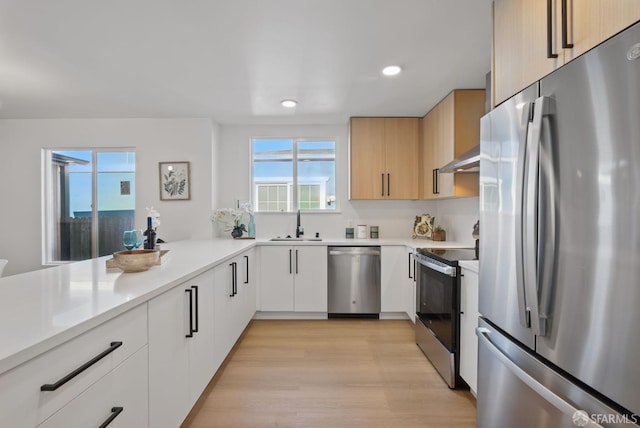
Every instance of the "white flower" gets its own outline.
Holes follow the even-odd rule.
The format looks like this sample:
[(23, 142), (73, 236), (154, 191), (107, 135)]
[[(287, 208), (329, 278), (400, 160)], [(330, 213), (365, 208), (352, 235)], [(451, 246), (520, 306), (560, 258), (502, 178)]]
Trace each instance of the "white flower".
[(229, 231), (242, 226), (242, 220), (246, 212), (242, 209), (226, 208), (222, 208), (217, 210), (213, 212), (212, 221), (214, 221), (223, 224), (225, 227), (225, 231)]
[(160, 224), (160, 216), (159, 211), (155, 210), (153, 206), (149, 207), (146, 207), (147, 213), (147, 217), (151, 217), (152, 219), (152, 226), (155, 230)]
[(246, 202), (242, 204), (240, 204), (240, 209), (241, 209), (245, 212), (251, 215), (252, 214), (254, 214), (253, 208), (251, 202)]

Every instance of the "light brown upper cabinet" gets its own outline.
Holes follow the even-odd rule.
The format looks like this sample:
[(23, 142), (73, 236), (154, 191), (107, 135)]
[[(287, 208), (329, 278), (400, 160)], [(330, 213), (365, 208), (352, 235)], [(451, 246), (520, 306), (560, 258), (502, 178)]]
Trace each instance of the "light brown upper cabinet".
[(372, 200), (389, 199), (419, 199), (419, 118), (374, 118), (358, 117), (350, 119), (350, 199)]
[(479, 173), (440, 173), (438, 169), (472, 148), (479, 144), (480, 130), (480, 119), (485, 111), (485, 91), (481, 89), (454, 90), (429, 112), (422, 120), (422, 154), (421, 158), (423, 181), (421, 199), (428, 199), (479, 196)]
[(625, 28), (640, 20), (640, 1), (635, 0), (494, 0), (493, 9), (493, 66), (492, 70), (493, 104), (497, 105), (531, 84)]

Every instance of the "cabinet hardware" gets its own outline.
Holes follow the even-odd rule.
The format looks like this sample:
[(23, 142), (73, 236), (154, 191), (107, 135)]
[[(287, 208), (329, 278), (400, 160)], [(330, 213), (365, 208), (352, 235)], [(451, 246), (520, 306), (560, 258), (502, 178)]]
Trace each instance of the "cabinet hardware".
[(553, 25), (553, 0), (547, 0), (547, 58), (551, 59), (553, 58), (557, 58), (558, 54), (553, 53), (553, 33), (552, 29)]
[(569, 49), (574, 47), (574, 43), (568, 43), (568, 19), (567, 0), (562, 0), (562, 48), (566, 49), (569, 48)]
[(232, 281), (231, 285), (232, 285), (231, 293), (228, 297), (235, 297), (235, 295), (237, 295), (237, 262), (233, 262), (228, 265), (231, 267), (231, 271), (232, 277), (231, 276)]
[(117, 417), (123, 412), (124, 408), (122, 407), (112, 407), (111, 410), (111, 415), (98, 427), (101, 428), (105, 428)]
[(390, 173), (387, 173), (387, 196), (390, 196)]
[(238, 288), (237, 269), (237, 263), (235, 262), (233, 262), (233, 290), (234, 296), (238, 294)]
[(382, 189), (381, 196), (384, 197), (384, 173), (382, 173), (381, 176), (381, 185)]
[(433, 177), (433, 194), (439, 194), (438, 184), (438, 178), (439, 168), (433, 169), (433, 173), (432, 171)]
[(408, 257), (408, 261), (409, 265), (408, 266), (408, 277), (411, 279), (413, 279), (413, 277), (411, 273), (412, 257), (413, 253), (411, 252), (409, 252)]
[(193, 331), (194, 333), (193, 324), (193, 290), (189, 288), (184, 291), (189, 295), (189, 333), (184, 336), (188, 338), (194, 337), (193, 336)]
[(292, 251), (290, 248), (289, 253), (289, 266), (290, 274), (292, 274), (293, 273), (292, 268)]
[(417, 282), (416, 265), (416, 261), (414, 258), (413, 267), (413, 273), (414, 271), (413, 280), (415, 282)]
[(248, 284), (249, 282), (249, 257), (245, 255), (244, 258), (245, 258), (246, 266), (246, 274), (244, 284)]
[(296, 271), (296, 274), (298, 274), (298, 249), (296, 249), (295, 254)]
[(118, 348), (124, 344), (120, 341), (115, 341), (111, 342), (109, 348), (104, 351), (92, 359), (64, 377), (56, 382), (52, 384), (45, 384), (41, 386), (40, 391), (54, 391), (56, 390), (93, 365), (114, 351)]
[(198, 291), (198, 287), (199, 286), (195, 285), (191, 287), (194, 291), (195, 305), (195, 322), (193, 332), (198, 332), (199, 316), (199, 306)]

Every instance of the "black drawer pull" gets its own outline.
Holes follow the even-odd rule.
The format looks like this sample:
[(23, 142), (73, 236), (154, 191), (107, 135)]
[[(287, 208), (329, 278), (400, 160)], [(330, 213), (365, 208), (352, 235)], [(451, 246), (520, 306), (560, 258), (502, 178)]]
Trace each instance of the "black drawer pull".
[(552, 31), (553, 23), (553, 5), (552, 0), (547, 0), (547, 58), (551, 59), (559, 57), (557, 56), (559, 55), (553, 52), (553, 35)]
[(54, 391), (56, 390), (93, 365), (114, 351), (121, 346), (124, 342), (118, 341), (116, 342), (111, 342), (110, 347), (83, 365), (67, 375), (58, 381), (52, 384), (45, 384), (41, 386), (40, 391)]
[(198, 291), (198, 287), (199, 286), (195, 285), (190, 287), (194, 290), (195, 303), (194, 307), (196, 308), (194, 310), (195, 314), (195, 321), (194, 325), (193, 332), (198, 332), (199, 316), (199, 308)]
[(189, 288), (190, 289), (185, 289), (185, 294), (186, 292), (189, 296), (188, 295), (189, 301), (189, 333), (185, 335), (186, 338), (190, 338), (193, 337), (194, 330), (193, 325), (193, 290)]
[(249, 257), (245, 255), (244, 257), (246, 262), (246, 275), (245, 279), (244, 284), (249, 284)]
[(112, 407), (111, 410), (111, 415), (98, 427), (101, 428), (105, 428), (125, 409), (122, 407)]

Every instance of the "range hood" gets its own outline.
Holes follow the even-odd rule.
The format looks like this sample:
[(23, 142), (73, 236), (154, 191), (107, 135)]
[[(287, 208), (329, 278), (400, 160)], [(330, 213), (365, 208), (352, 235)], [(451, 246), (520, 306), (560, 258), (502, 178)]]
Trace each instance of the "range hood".
[(480, 146), (478, 145), (464, 153), (459, 157), (455, 159), (451, 162), (443, 166), (439, 170), (440, 173), (462, 173), (479, 172)]

